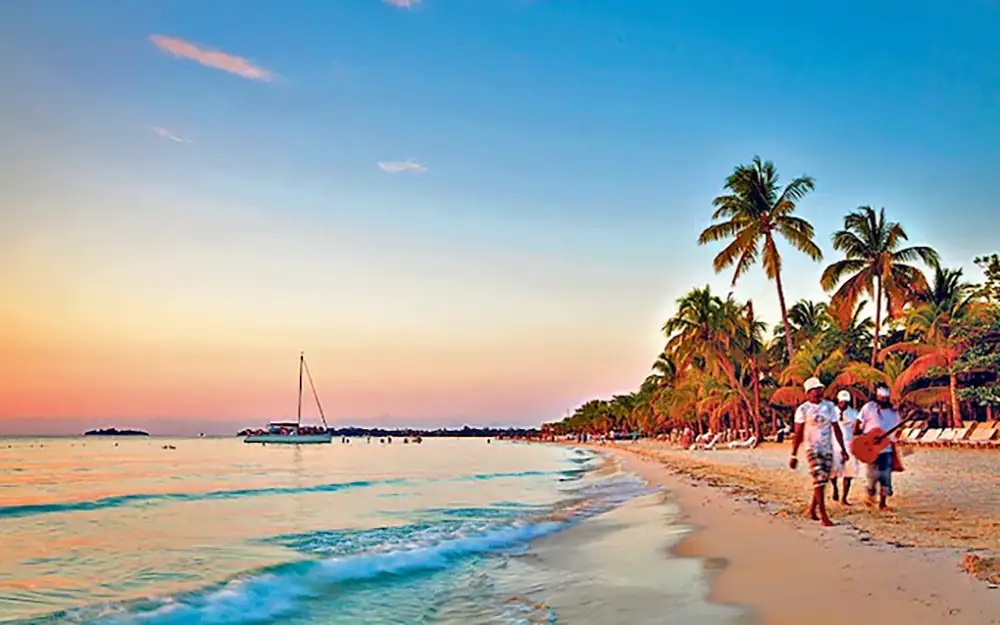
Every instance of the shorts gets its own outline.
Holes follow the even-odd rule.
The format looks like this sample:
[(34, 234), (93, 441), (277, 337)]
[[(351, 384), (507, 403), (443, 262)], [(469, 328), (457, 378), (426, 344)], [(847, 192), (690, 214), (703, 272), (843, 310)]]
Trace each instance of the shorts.
[(892, 474), (893, 454), (889, 452), (879, 454), (875, 463), (867, 465), (868, 493), (870, 497), (876, 495), (876, 487), (881, 487), (881, 490), (888, 496), (892, 496)]
[(849, 455), (846, 463), (842, 459), (841, 454), (838, 452), (833, 454), (833, 467), (831, 473), (831, 478), (854, 478), (859, 477), (860, 473), (859, 468), (859, 462), (853, 455)]
[(833, 465), (833, 453), (828, 451), (808, 450), (806, 454), (810, 473), (815, 487), (823, 486), (829, 481)]

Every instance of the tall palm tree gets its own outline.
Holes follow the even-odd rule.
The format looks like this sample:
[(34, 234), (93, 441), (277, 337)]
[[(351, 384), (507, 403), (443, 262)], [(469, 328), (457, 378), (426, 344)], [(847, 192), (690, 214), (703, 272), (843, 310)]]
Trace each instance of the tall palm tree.
[(937, 267), (932, 287), (923, 295), (919, 304), (906, 312), (906, 332), (910, 340), (885, 348), (881, 354), (904, 353), (916, 357), (901, 376), (904, 385), (908, 385), (922, 378), (944, 375), (948, 377), (948, 388), (932, 386), (921, 390), (928, 400), (937, 400), (950, 406), (952, 427), (962, 427), (962, 421), (958, 392), (958, 374), (956, 363), (968, 347), (969, 338), (956, 336), (953, 332), (954, 327), (976, 312), (977, 307), (975, 286), (963, 281), (961, 269), (954, 270)]
[(927, 290), (927, 281), (922, 271), (911, 264), (919, 260), (931, 267), (939, 266), (939, 257), (936, 251), (926, 246), (899, 247), (909, 238), (899, 223), (886, 221), (884, 207), (877, 213), (869, 206), (863, 206), (845, 216), (844, 229), (836, 232), (832, 237), (834, 249), (844, 253), (845, 259), (835, 262), (826, 268), (821, 277), (821, 285), (828, 292), (838, 287), (831, 301), (831, 309), (850, 316), (862, 294), (867, 293), (875, 304), (875, 320), (871, 366), (874, 367), (879, 348), (882, 302), (886, 300), (888, 316), (897, 317), (907, 300)]
[(808, 221), (793, 215), (799, 201), (815, 187), (814, 179), (807, 176), (798, 177), (782, 189), (778, 186), (779, 176), (772, 161), (763, 162), (756, 155), (751, 164), (738, 166), (727, 179), (724, 187), (727, 193), (714, 198), (713, 221), (724, 220), (707, 227), (699, 236), (699, 244), (703, 245), (722, 240), (730, 240), (729, 244), (715, 257), (713, 264), (717, 273), (735, 265), (732, 286), (760, 259), (768, 277), (776, 282), (780, 310), (784, 326), (787, 352), (790, 356), (794, 351), (781, 278), (782, 260), (775, 241), (775, 235), (779, 234), (794, 247), (816, 262), (822, 259), (822, 252), (814, 242), (814, 229)]

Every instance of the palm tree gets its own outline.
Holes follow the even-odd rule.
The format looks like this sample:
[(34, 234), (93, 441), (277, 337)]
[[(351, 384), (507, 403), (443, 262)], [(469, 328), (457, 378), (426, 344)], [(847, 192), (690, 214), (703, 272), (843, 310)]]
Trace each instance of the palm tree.
[[(698, 414), (706, 414), (711, 419), (721, 418), (725, 413), (734, 416), (750, 415), (759, 435), (760, 413), (753, 398), (752, 365), (748, 368), (745, 363), (747, 356), (763, 349), (761, 337), (765, 326), (746, 312), (746, 307), (729, 297), (724, 300), (711, 292), (710, 286), (694, 289), (678, 300), (678, 311), (662, 328), (668, 340), (665, 350), (684, 373), (681, 386), (689, 387), (685, 397), (699, 396), (685, 403)], [(740, 409), (733, 408), (732, 398), (739, 398)], [(691, 411), (685, 407), (684, 411), (687, 415)]]
[(839, 314), (831, 317), (831, 323), (822, 334), (822, 341), (828, 349), (840, 349), (853, 361), (862, 361), (869, 360), (874, 325), (870, 317), (863, 316), (866, 301), (861, 301), (856, 306), (853, 314), (849, 317)]
[(975, 286), (962, 280), (962, 270), (945, 269), (937, 267), (931, 288), (923, 295), (919, 304), (906, 312), (906, 330), (909, 340), (883, 349), (882, 355), (901, 352), (915, 357), (901, 376), (904, 384), (908, 385), (922, 378), (944, 375), (948, 377), (948, 388), (932, 386), (918, 391), (928, 399), (950, 404), (952, 427), (961, 427), (962, 421), (957, 385), (958, 377), (956, 363), (968, 347), (968, 339), (953, 335), (954, 327), (977, 311)]
[(822, 274), (821, 285), (827, 291), (833, 290), (846, 277), (831, 300), (831, 308), (842, 314), (852, 314), (862, 294), (866, 293), (873, 299), (875, 306), (875, 320), (871, 366), (874, 367), (879, 349), (882, 300), (886, 299), (888, 315), (893, 318), (898, 315), (906, 302), (927, 289), (927, 280), (923, 273), (910, 263), (919, 260), (931, 267), (938, 267), (939, 257), (936, 251), (926, 246), (913, 246), (900, 249), (900, 244), (909, 238), (899, 223), (886, 221), (884, 208), (877, 213), (869, 206), (863, 206), (845, 216), (843, 229), (832, 236), (834, 249), (843, 252), (846, 258), (829, 265)]
[[(793, 342), (797, 344), (813, 339), (827, 330), (831, 323), (826, 303), (802, 299), (795, 303), (788, 311), (789, 324), (792, 330)], [(778, 362), (786, 363), (790, 361), (790, 356), (784, 351), (787, 347), (785, 340), (785, 328), (776, 328), (774, 339), (778, 339), (772, 344), (771, 355)]]
[(736, 265), (732, 285), (760, 259), (767, 276), (776, 283), (788, 355), (795, 353), (781, 279), (782, 260), (775, 243), (775, 234), (779, 234), (794, 247), (815, 261), (822, 260), (822, 252), (813, 240), (814, 230), (809, 222), (792, 214), (803, 197), (815, 187), (814, 179), (807, 176), (798, 177), (782, 189), (778, 185), (778, 173), (772, 161), (763, 162), (756, 155), (751, 164), (738, 166), (727, 179), (724, 187), (728, 193), (715, 198), (713, 220), (725, 220), (713, 224), (702, 232), (698, 240), (701, 245), (722, 240), (730, 240), (729, 244), (715, 257), (713, 264), (717, 273)]
[[(753, 391), (753, 408), (752, 415), (757, 432), (760, 437), (761, 409), (761, 380), (764, 371), (767, 367), (768, 357), (764, 336), (767, 329), (767, 325), (755, 316), (753, 303), (750, 299), (742, 310), (744, 314), (738, 337), (738, 354), (741, 360), (745, 362), (747, 371)], [(777, 425), (777, 416), (772, 410), (772, 431), (776, 431)]]
[(839, 349), (826, 349), (821, 338), (817, 337), (802, 344), (789, 363), (780, 374), (779, 382), (783, 385), (772, 394), (771, 403), (780, 406), (793, 407), (805, 401), (806, 395), (802, 388), (803, 383), (810, 377), (818, 377), (826, 386), (826, 394), (830, 394), (844, 384), (839, 376), (849, 362), (843, 351)]

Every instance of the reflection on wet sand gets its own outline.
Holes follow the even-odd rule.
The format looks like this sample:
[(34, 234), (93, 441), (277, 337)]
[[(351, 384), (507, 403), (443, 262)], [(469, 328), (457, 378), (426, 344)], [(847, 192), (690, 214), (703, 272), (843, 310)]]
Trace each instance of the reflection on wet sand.
[(537, 597), (544, 597), (546, 606), (552, 609), (562, 623), (628, 623), (632, 624), (683, 623), (687, 625), (733, 625), (752, 622), (752, 616), (742, 608), (710, 604), (705, 600), (713, 566), (699, 559), (675, 557), (671, 550), (690, 530), (677, 524), (678, 509), (663, 492), (640, 498), (606, 514), (590, 519), (571, 529), (536, 542), (529, 556), (517, 558), (510, 564), (522, 581), (545, 570), (550, 581), (529, 597), (529, 601), (540, 603)]

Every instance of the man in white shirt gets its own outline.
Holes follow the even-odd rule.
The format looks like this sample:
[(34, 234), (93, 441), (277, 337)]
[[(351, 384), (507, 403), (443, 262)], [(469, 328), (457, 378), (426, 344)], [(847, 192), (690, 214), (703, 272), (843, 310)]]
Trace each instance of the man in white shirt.
[(823, 398), (824, 385), (818, 378), (812, 377), (803, 384), (808, 400), (797, 408), (794, 419), (795, 427), (791, 457), (789, 463), (790, 468), (795, 469), (798, 463), (797, 456), (799, 448), (804, 441), (806, 448), (806, 454), (813, 483), (813, 494), (809, 510), (810, 519), (821, 521), (824, 526), (833, 526), (825, 507), (825, 485), (829, 480), (833, 465), (834, 450), (832, 445), (831, 434), (837, 439), (840, 448), (841, 460), (845, 462), (849, 456), (839, 427), (833, 427), (837, 420), (836, 406)]
[[(869, 402), (862, 407), (855, 429), (856, 434), (866, 433), (877, 428), (885, 432), (899, 424), (900, 418), (891, 401), (889, 388), (883, 385), (877, 388), (875, 400)], [(874, 463), (867, 466), (867, 490), (868, 498), (867, 502), (870, 506), (874, 501), (877, 487), (879, 492), (879, 509), (884, 511), (887, 507), (887, 498), (893, 495), (892, 482), (892, 472), (894, 448), (894, 443), (890, 443), (879, 455)], [(898, 433), (891, 438), (896, 438)]]
[[(841, 390), (837, 396), (837, 408), (838, 418), (837, 425), (841, 432), (849, 457), (846, 461), (841, 462), (837, 455), (834, 456), (834, 463), (831, 478), (833, 502), (840, 500), (844, 505), (850, 505), (848, 498), (853, 479), (859, 476), (859, 463), (852, 453), (850, 448), (855, 426), (859, 416), (858, 411), (851, 406), (852, 397), (849, 391)], [(843, 480), (842, 500), (838, 491), (838, 478)]]

